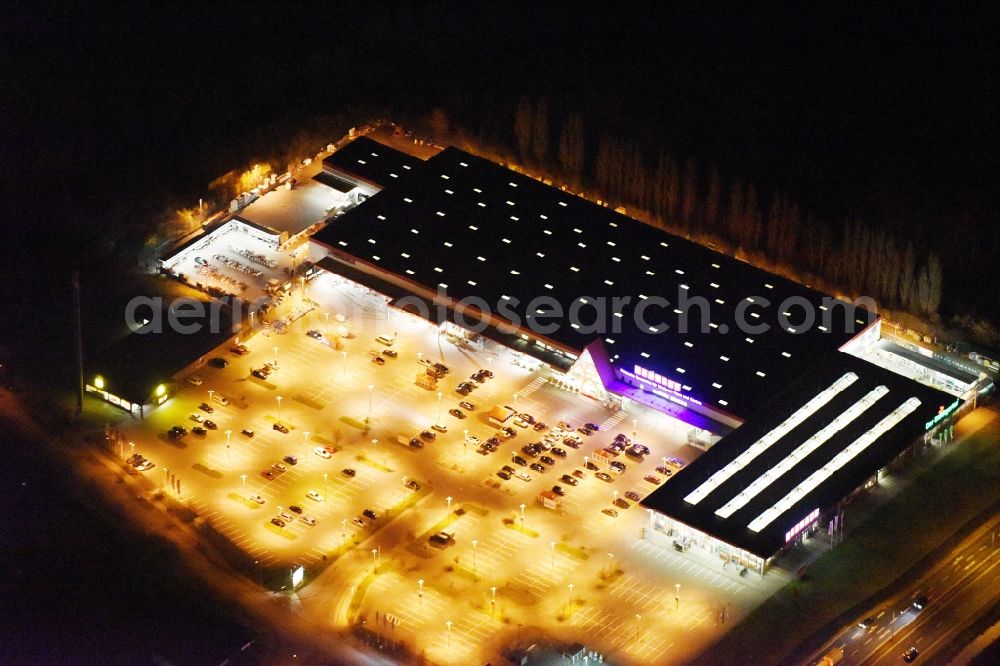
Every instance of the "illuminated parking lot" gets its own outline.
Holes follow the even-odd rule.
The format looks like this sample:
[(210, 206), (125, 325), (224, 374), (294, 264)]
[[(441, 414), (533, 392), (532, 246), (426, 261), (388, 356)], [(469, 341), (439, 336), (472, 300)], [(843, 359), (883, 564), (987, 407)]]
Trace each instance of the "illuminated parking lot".
[[(495, 345), (458, 345), (425, 320), (385, 308), (383, 298), (341, 278), (325, 275), (304, 287), (315, 308), (279, 333), (266, 327), (244, 342), (250, 353), (216, 350), (229, 366), (191, 369), (203, 382), (189, 385), (126, 435), (158, 467), (146, 472), (265, 571), (287, 571), (305, 565), (310, 592), (301, 603), (337, 610), (328, 617), (334, 627), (361, 622), (444, 664), (478, 660), (515, 641), (519, 625), (540, 629), (560, 640), (577, 640), (620, 661), (652, 664), (694, 653), (720, 634), (723, 607), (736, 619), (769, 594), (782, 577), (744, 579), (706, 556), (670, 551), (645, 530), (650, 516), (625, 494), (646, 495), (658, 487), (643, 478), (661, 464), (662, 457), (691, 456), (684, 443), (689, 426), (650, 409), (628, 415), (548, 384), (533, 362)], [(575, 435), (582, 443), (540, 473), (512, 462), (524, 445), (551, 432), (558, 422), (599, 424), (594, 436)], [(622, 455), (627, 471), (602, 482), (584, 462), (621, 432), (653, 449), (642, 463)], [(482, 455), (466, 437), (487, 441), (499, 431), (485, 416), (494, 405), (509, 405), (549, 425), (545, 432), (521, 427), (493, 453)], [(431, 391), (417, 384), (424, 358), (442, 361), (451, 369)], [(214, 422), (216, 429), (171, 440), (166, 433), (173, 426), (196, 427), (192, 414)], [(454, 387), (481, 368), (495, 374), (464, 398)], [(567, 492), (557, 509), (544, 508), (535, 497), (557, 484)], [(408, 442), (439, 421), (448, 429), (416, 450)], [(496, 476), (503, 464), (530, 475), (530, 481)], [(288, 309), (307, 303), (299, 286), (286, 298)], [(454, 541), (437, 547), (428, 538), (444, 530)], [(463, 400), (475, 405), (460, 418), (448, 414)], [(263, 379), (250, 375), (268, 362), (277, 367)], [(574, 488), (559, 478), (576, 471), (582, 477)], [(626, 501), (630, 508), (608, 515), (615, 499)], [(390, 348), (376, 341), (378, 335), (395, 336)], [(280, 527), (270, 521), (282, 514), (293, 519)], [(383, 366), (371, 362), (374, 352), (386, 359)], [(311, 490), (322, 496), (322, 502), (306, 497)], [(333, 452), (328, 458), (315, 453), (324, 447)]]

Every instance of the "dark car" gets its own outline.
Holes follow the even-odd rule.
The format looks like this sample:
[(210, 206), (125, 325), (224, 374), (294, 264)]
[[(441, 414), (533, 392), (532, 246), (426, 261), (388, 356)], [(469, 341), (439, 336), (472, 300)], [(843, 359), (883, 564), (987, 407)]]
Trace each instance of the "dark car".
[(535, 422), (532, 427), (535, 431), (539, 432), (544, 430), (548, 427), (547, 426), (544, 422)]
[(343, 468), (341, 474), (348, 478), (352, 478), (356, 476), (356, 470), (349, 468)]
[(297, 465), (298, 461), (297, 457), (290, 455), (286, 455), (281, 459), (285, 462), (291, 465)]
[(390, 349), (386, 349), (381, 352), (383, 356), (394, 359), (398, 357), (398, 353), (394, 350)]
[(628, 468), (625, 464), (619, 461), (612, 461), (608, 464), (612, 469), (616, 470), (620, 473), (624, 472)]
[(264, 470), (261, 472), (261, 476), (268, 480), (274, 480), (276, 477), (272, 470)]
[(263, 380), (267, 379), (267, 374), (263, 371), (259, 369), (254, 369), (251, 371), (251, 375), (256, 378)]
[(219, 357), (215, 357), (207, 361), (209, 365), (215, 368), (223, 369), (227, 367), (229, 363), (226, 359)]
[(491, 371), (487, 369), (481, 369), (477, 372), (484, 375), (488, 378), (493, 378), (495, 374)]
[(550, 453), (558, 457), (563, 458), (567, 458), (567, 453), (563, 448), (555, 447), (550, 450)]
[(274, 430), (280, 432), (284, 434), (288, 434), (289, 430), (286, 426), (280, 423), (274, 423), (272, 427)]
[(208, 404), (204, 402), (199, 405), (199, 409), (209, 414), (214, 413), (214, 408)]
[(919, 611), (924, 609), (928, 603), (929, 599), (926, 595), (919, 595), (913, 599), (911, 605), (915, 610)]
[(296, 514), (302, 514), (303, 510), (302, 508), (296, 505), (289, 505), (289, 510)]
[(661, 483), (661, 479), (654, 475), (650, 474), (643, 477), (646, 481), (655, 484), (653, 485), (658, 485)]
[(613, 478), (605, 472), (595, 472), (595, 477), (609, 483), (613, 482)]
[(210, 430), (214, 430), (218, 428), (217, 424), (213, 421), (209, 420), (205, 420), (202, 425), (206, 428)]
[(549, 456), (544, 455), (539, 458), (541, 463), (551, 466), (555, 465), (555, 460)]
[(466, 418), (466, 414), (457, 408), (449, 409), (449, 414), (454, 417), (460, 419)]
[(509, 465), (505, 465), (501, 467), (502, 471), (505, 471), (512, 474), (515, 472), (514, 468)]
[(435, 362), (432, 367), (438, 372), (442, 374), (447, 374), (451, 371), (447, 366), (439, 362)]
[(512, 476), (513, 475), (509, 472), (505, 470), (502, 469), (497, 472), (497, 476), (505, 480), (510, 480)]
[(436, 434), (429, 430), (425, 430), (420, 433), (420, 437), (426, 440), (431, 441), (435, 440)]
[(672, 470), (665, 466), (661, 465), (656, 467), (657, 472), (666, 476), (670, 476), (672, 474)]
[(553, 487), (552, 485), (551, 491), (557, 495), (561, 496), (565, 496), (566, 492), (562, 487), (558, 485), (554, 485)]
[(513, 462), (521, 466), (525, 466), (529, 463), (526, 459), (519, 455), (514, 455), (512, 459)]
[(580, 443), (576, 440), (572, 438), (565, 438), (562, 443), (566, 446), (576, 449), (580, 448)]
[(641, 461), (643, 460), (645, 454), (641, 450), (634, 446), (629, 448), (625, 451), (625, 455), (636, 460)]
[(501, 440), (498, 437), (494, 436), (487, 439), (485, 443), (488, 445), (494, 446), (498, 446), (501, 444)]
[(249, 438), (253, 438), (254, 437), (254, 433), (253, 429), (245, 428), (241, 430), (241, 434)]
[(577, 469), (572, 472), (573, 476), (579, 479), (583, 479), (585, 478), (585, 474), (582, 470), (578, 469)]
[(532, 444), (527, 444), (522, 447), (522, 452), (530, 457), (534, 457), (538, 455), (538, 451)]
[(628, 445), (630, 441), (628, 437), (624, 434), (620, 433), (615, 436), (615, 441), (617, 442), (621, 442), (627, 445)]
[(475, 411), (475, 406), (471, 403), (467, 401), (463, 401), (459, 403), (459, 407), (467, 411)]
[(637, 502), (641, 499), (639, 494), (634, 491), (627, 491), (625, 494), (626, 497), (631, 500)]
[(281, 528), (285, 527), (286, 523), (280, 518), (276, 517), (274, 517), (270, 520), (271, 524), (272, 524), (280, 528)]
[(374, 520), (378, 518), (377, 512), (371, 509), (367, 508), (362, 512), (365, 517)]
[(318, 340), (323, 337), (321, 333), (318, 330), (312, 329), (307, 331), (306, 335), (314, 339)]
[(533, 470), (536, 471), (541, 472), (545, 472), (547, 468), (539, 463), (531, 463), (529, 467)]
[(858, 626), (863, 629), (868, 630), (872, 628), (876, 624), (876, 619), (874, 616), (870, 616), (861, 621)]
[(597, 465), (597, 464), (592, 461), (588, 460), (585, 464), (585, 468), (589, 470), (595, 471), (600, 469)]
[(578, 479), (574, 477), (567, 474), (563, 474), (560, 479), (565, 483), (569, 485), (574, 486), (578, 485)]
[(594, 423), (588, 422), (589, 423), (585, 423), (583, 427), (594, 432), (599, 431), (600, 427), (600, 426)]
[(423, 448), (424, 444), (419, 438), (411, 438), (409, 442), (409, 446), (416, 449)]
[(593, 431), (584, 427), (580, 427), (575, 430), (581, 434), (583, 434), (589, 436), (593, 435)]
[(471, 391), (471, 390), (462, 386), (460, 386), (456, 388), (456, 393), (460, 394), (460, 395), (464, 396), (468, 395)]
[(207, 435), (207, 430), (200, 426), (196, 426), (192, 429), (192, 433), (199, 436), (203, 436)]
[(507, 426), (502, 428), (502, 431), (509, 437), (507, 438), (512, 438), (516, 437), (517, 433), (513, 428)]
[(416, 491), (422, 487), (416, 480), (408, 479), (404, 485), (408, 489)]
[(249, 349), (244, 345), (240, 344), (235, 346), (230, 349), (231, 352), (238, 355), (245, 355), (249, 353)]
[(919, 655), (919, 650), (914, 646), (912, 646), (903, 653), (902, 657), (907, 663), (911, 663), (916, 660)]
[(377, 365), (382, 366), (385, 364), (385, 360), (383, 357), (379, 356), (374, 356), (371, 358), (371, 362)]
[(631, 506), (628, 502), (621, 498), (616, 498), (614, 501), (614, 505), (619, 508), (623, 509), (627, 509)]

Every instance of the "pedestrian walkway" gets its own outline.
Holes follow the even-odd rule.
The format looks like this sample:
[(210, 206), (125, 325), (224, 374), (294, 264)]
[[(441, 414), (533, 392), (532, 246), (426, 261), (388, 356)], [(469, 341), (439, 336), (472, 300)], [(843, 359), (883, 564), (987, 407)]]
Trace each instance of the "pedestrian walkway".
[(620, 410), (603, 421), (600, 425), (600, 430), (603, 431), (611, 430), (627, 417), (628, 413), (624, 410)]

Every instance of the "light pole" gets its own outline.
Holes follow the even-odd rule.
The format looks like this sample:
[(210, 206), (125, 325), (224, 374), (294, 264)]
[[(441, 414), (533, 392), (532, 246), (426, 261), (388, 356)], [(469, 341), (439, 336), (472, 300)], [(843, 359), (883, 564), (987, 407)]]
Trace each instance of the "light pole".
[(134, 442), (129, 441), (131, 442), (129, 442), (131, 453), (134, 454), (135, 446)]
[(451, 511), (451, 504), (453, 499), (450, 495), (445, 498), (446, 499), (448, 510)]
[(304, 438), (304, 443), (308, 448), (308, 443), (309, 437), (311, 433), (309, 431), (305, 431), (303, 432)]
[(520, 503), (520, 514), (522, 532), (524, 529), (524, 513), (526, 506), (523, 502), (521, 505)]
[(407, 498), (407, 483), (408, 477), (404, 476), (403, 476), (402, 480), (403, 486), (403, 500), (405, 504), (405, 502)]
[(283, 399), (283, 397), (279, 395), (280, 396), (276, 396), (276, 398), (278, 405), (278, 421), (280, 424), (281, 420), (281, 403)]
[(613, 571), (613, 564), (614, 554), (609, 552), (608, 555), (609, 559), (608, 568), (608, 576), (609, 574), (610, 576)]
[(515, 409), (517, 408), (517, 403), (518, 395), (516, 392), (514, 395), (513, 393), (513, 398)]
[(240, 477), (242, 481), (242, 486), (245, 490), (247, 476), (246, 474), (241, 474)]
[(550, 569), (554, 569), (554, 551), (556, 542), (552, 541), (550, 543)]
[(229, 448), (231, 441), (231, 435), (232, 431), (231, 430), (227, 430), (226, 429), (225, 434), (227, 438), (227, 449)]
[(211, 402), (213, 394), (214, 394), (214, 390), (210, 389), (206, 392), (208, 392), (209, 400)]
[(441, 412), (443, 393), (440, 391), (437, 392), (438, 404), (438, 409), (437, 414), (436, 423), (440, 423), (441, 419)]
[(373, 463), (375, 460), (375, 451), (377, 446), (378, 440), (376, 439), (372, 439), (373, 454), (372, 457)]
[(492, 596), (491, 603), (491, 608), (494, 614), (495, 613), (496, 595), (496, 588), (497, 587), (493, 586), (489, 589), (491, 589)]
[(616, 502), (617, 502), (619, 492), (617, 490), (613, 490), (612, 492), (613, 498), (613, 503)]
[(370, 424), (371, 419), (372, 415), (373, 393), (374, 385), (370, 384), (368, 385), (369, 399), (369, 403), (368, 418), (365, 424)]
[(324, 472), (323, 474), (324, 484), (324, 496), (328, 496), (328, 473)]
[(636, 634), (635, 639), (636, 645), (638, 645), (639, 639), (639, 628), (642, 615), (636, 613), (635, 617), (636, 621)]
[(677, 583), (676, 585), (675, 583), (675, 606), (678, 610), (679, 608), (679, 593), (681, 588), (681, 584)]
[(589, 456), (584, 456), (585, 468), (589, 470)]
[(378, 570), (378, 564), (379, 548), (373, 548), (372, 550), (374, 570), (376, 574)]
[(450, 652), (451, 633), (452, 621), (451, 622), (450, 620), (446, 622), (448, 632), (447, 636), (448, 636), (447, 648)]
[(274, 364), (276, 368), (278, 364), (278, 349), (279, 349), (276, 345), (274, 348), (273, 346), (274, 356)]
[(637, 436), (637, 422), (638, 422), (637, 418), (633, 420), (633, 442), (636, 440)]
[(572, 583), (568, 583), (568, 594), (567, 613), (567, 617), (572, 614), (573, 597), (572, 599), (573, 591), (575, 585)]
[(463, 456), (467, 459), (467, 455), (468, 435), (469, 431), (467, 429), (463, 431), (464, 440), (463, 438), (464, 450)]
[(423, 594), (422, 592), (424, 581), (423, 579), (419, 579), (418, 581), (419, 590), (418, 594), (420, 603), (420, 608), (422, 612), (423, 609)]
[(473, 549), (473, 568), (474, 580), (476, 577), (477, 551), (477, 547), (478, 541), (474, 539), (471, 541)]
[(346, 548), (346, 526), (347, 518), (342, 519), (342, 550)]

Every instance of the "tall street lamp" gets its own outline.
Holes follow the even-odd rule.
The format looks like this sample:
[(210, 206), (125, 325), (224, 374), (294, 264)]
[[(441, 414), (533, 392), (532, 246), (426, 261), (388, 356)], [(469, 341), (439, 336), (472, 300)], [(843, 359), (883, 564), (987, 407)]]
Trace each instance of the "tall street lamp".
[(494, 614), (495, 613), (496, 595), (496, 588), (497, 587), (493, 586), (489, 589), (491, 589), (492, 596), (491, 603), (491, 608)]
[(527, 505), (523, 503), (521, 504), (520, 505), (520, 514), (522, 532), (524, 529), (524, 513), (526, 506)]
[(240, 477), (242, 481), (242, 486), (245, 490), (245, 488), (247, 476), (245, 473), (240, 475)]
[(477, 552), (477, 547), (478, 541), (474, 539), (471, 541), (473, 549), (473, 569), (474, 579), (476, 576)]
[(550, 543), (550, 569), (554, 569), (554, 551), (556, 542), (552, 541)]
[(283, 397), (279, 395), (280, 396), (276, 396), (276, 398), (278, 406), (278, 421), (280, 424), (281, 420), (281, 403), (283, 399)]
[(435, 422), (440, 424), (441, 420), (441, 411), (443, 394), (440, 390), (437, 393), (438, 402), (438, 406), (437, 417)]
[(274, 356), (274, 364), (276, 368), (278, 364), (278, 349), (279, 349), (276, 345), (274, 348), (273, 346)]
[(419, 579), (418, 581), (419, 590), (418, 594), (420, 602), (420, 606), (421, 612), (423, 609), (423, 594), (422, 592), (424, 581), (423, 579)]
[(448, 510), (451, 511), (451, 504), (453, 499), (450, 495), (445, 498), (446, 499)]
[(447, 635), (448, 637), (447, 647), (450, 652), (451, 636), (452, 621), (450, 621), (450, 620), (446, 622), (448, 633)]
[(371, 419), (372, 415), (373, 393), (374, 385), (370, 384), (368, 385), (369, 399), (369, 406), (367, 423), (370, 424)]
[(572, 594), (573, 596), (573, 590), (575, 586), (573, 583), (568, 583), (568, 595), (567, 612), (567, 616), (571, 615), (572, 611), (573, 599)]

